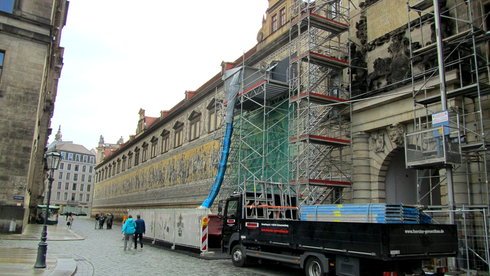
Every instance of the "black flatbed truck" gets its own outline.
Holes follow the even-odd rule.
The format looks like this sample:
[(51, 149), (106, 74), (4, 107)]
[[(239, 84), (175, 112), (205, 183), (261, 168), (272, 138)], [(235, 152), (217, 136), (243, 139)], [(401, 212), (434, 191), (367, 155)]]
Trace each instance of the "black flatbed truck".
[(382, 275), (387, 272), (395, 272), (399, 275), (423, 275), (422, 260), (439, 257), (452, 257), (457, 255), (457, 229), (455, 225), (428, 224), (390, 224), (368, 223), (332, 222), (323, 222), (271, 219), (243, 219), (242, 195), (234, 195), (226, 200), (223, 216), (223, 227), (222, 234), (224, 251), (231, 255), (233, 264), (239, 267), (244, 266), (259, 260), (269, 260), (298, 266), (304, 269), (307, 276), (320, 275)]

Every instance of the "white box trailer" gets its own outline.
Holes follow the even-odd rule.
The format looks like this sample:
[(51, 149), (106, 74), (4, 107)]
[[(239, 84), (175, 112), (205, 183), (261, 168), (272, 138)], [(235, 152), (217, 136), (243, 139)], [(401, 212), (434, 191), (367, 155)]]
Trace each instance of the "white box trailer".
[(209, 219), (208, 217), (211, 213), (209, 209), (168, 209), (160, 208), (158, 209), (129, 209), (128, 214), (133, 216), (134, 220), (138, 214), (145, 220), (146, 230), (145, 237), (149, 239), (153, 239), (153, 242), (162, 241), (171, 245), (173, 250), (177, 246), (197, 249), (202, 253), (208, 252), (208, 225)]

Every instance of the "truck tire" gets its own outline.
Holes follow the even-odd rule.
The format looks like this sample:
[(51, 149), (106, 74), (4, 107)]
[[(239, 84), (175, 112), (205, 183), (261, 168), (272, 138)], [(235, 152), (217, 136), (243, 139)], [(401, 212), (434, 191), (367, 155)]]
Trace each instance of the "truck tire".
[(308, 276), (322, 276), (326, 273), (325, 272), (323, 269), (323, 267), (320, 260), (316, 257), (314, 256), (312, 256), (308, 258), (305, 266), (305, 275)]
[(239, 267), (243, 267), (247, 265), (247, 258), (245, 254), (245, 252), (242, 246), (243, 245), (238, 244), (234, 246), (231, 252), (232, 261), (234, 266)]

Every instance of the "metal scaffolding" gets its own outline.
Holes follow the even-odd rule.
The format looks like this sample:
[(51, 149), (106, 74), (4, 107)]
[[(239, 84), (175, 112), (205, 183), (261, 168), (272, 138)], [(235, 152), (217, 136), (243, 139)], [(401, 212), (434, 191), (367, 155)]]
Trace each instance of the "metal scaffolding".
[[(292, 26), (290, 30), (290, 61), (291, 75), (289, 81), (289, 135), (290, 181), (296, 188), (299, 204), (308, 204), (334, 203), (342, 201), (342, 189), (351, 186), (351, 158), (349, 149), (351, 145), (350, 134), (350, 84), (345, 82), (345, 74), (350, 65), (350, 57), (348, 44), (349, 24), (349, 3), (342, 7), (342, 1), (324, 1), (294, 1), (291, 12), (292, 18)], [(346, 36), (341, 40), (342, 34)]]
[[(480, 0), (452, 1), (443, 1), (424, 0), (407, 2), (409, 18), (408, 25), (414, 106), (414, 131), (405, 135), (406, 166), (417, 170), (417, 180), (418, 204), (423, 205), (430, 209), (440, 208), (447, 209), (447, 223), (462, 223), (454, 214), (461, 210), (482, 210), (483, 214), (488, 214), (490, 200), (488, 177), (488, 106), (488, 96), (490, 92), (489, 78), (490, 74), (488, 41), (489, 37), (485, 24), (488, 16)], [(458, 257), (460, 266), (468, 270), (489, 270), (488, 242), (488, 218), (479, 219), (481, 215), (464, 216), (464, 223), (460, 228), (482, 230), (479, 235), (465, 235), (461, 237), (462, 243), (468, 246)], [(433, 86), (439, 87), (440, 94)]]

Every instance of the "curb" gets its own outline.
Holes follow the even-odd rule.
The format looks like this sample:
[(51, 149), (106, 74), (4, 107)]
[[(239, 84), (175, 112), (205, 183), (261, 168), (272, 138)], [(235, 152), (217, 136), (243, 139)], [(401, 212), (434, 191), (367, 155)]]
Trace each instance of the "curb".
[(77, 269), (77, 265), (75, 260), (71, 258), (59, 258), (58, 257), (56, 266), (51, 274), (48, 275), (53, 276), (70, 276), (75, 275)]

